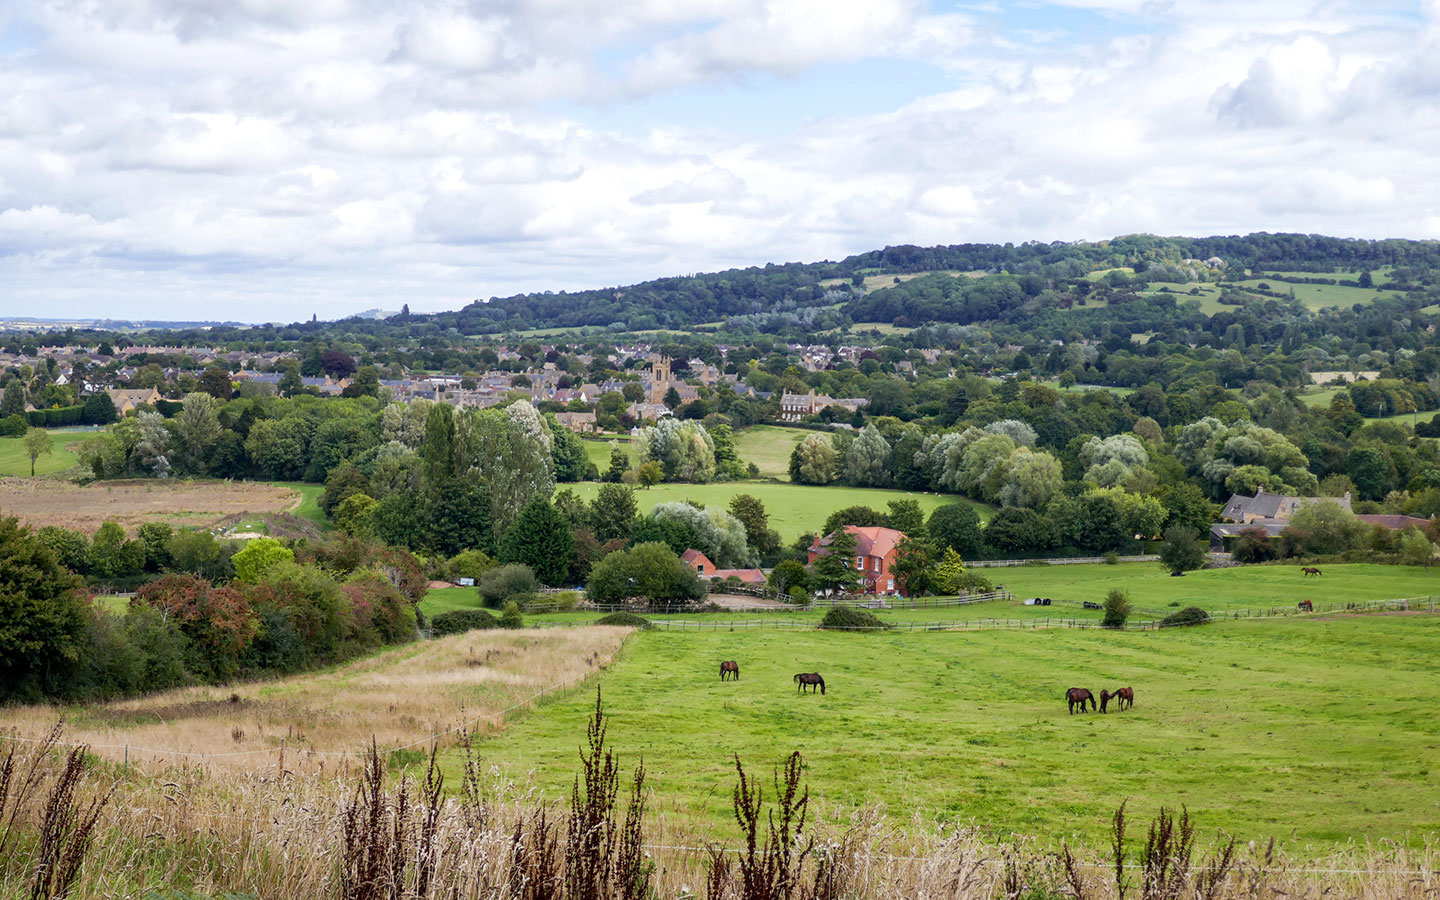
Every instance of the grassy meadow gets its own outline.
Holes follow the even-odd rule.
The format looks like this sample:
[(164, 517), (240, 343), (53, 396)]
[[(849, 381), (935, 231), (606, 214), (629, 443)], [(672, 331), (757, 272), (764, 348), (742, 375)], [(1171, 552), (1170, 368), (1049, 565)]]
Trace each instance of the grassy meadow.
[(759, 469), (762, 477), (789, 481), (789, 460), (794, 447), (813, 432), (808, 430), (768, 425), (757, 425), (738, 430), (735, 435), (736, 450), (743, 463), (754, 463)]
[[(1433, 717), (1440, 685), (1427, 675), (1440, 648), (1440, 616), (1371, 616), (1252, 622), (1150, 633), (1083, 631), (857, 634), (806, 632), (637, 633), (625, 646), (619, 663), (601, 678), (612, 741), (627, 766), (643, 757), (650, 783), (673, 815), (709, 822), (726, 832), (735, 753), (763, 782), (791, 749), (803, 752), (811, 795), (825, 807), (882, 804), (890, 814), (975, 823), (990, 837), (1019, 831), (1050, 843), (1071, 835), (1096, 845), (1115, 807), (1126, 800), (1134, 818), (1149, 817), (1160, 804), (1188, 807), (1207, 842), (1219, 827), (1244, 839), (1294, 836), (1304, 843), (1381, 837), (1413, 842), (1440, 824), (1440, 728)], [(586, 690), (555, 701), (478, 746), (487, 763), (532, 781), (552, 798), (567, 794), (592, 695)], [(1069, 686), (1113, 687), (1134, 686), (1136, 706), (1125, 713), (1068, 715), (1062, 694)], [(790, 677), (796, 671), (820, 671), (827, 680), (827, 695), (798, 695)], [(720, 683), (714, 675), (721, 658), (740, 661), (741, 681)]]
[[(890, 500), (908, 497), (918, 500), (927, 516), (934, 509), (951, 502), (971, 502), (959, 497), (889, 490), (835, 486), (815, 486), (768, 482), (728, 482), (708, 484), (661, 484), (649, 489), (637, 490), (636, 497), (641, 512), (646, 513), (657, 503), (691, 500), (707, 506), (727, 506), (732, 496), (742, 493), (750, 494), (764, 503), (770, 519), (770, 526), (779, 532), (783, 541), (788, 543), (800, 535), (819, 529), (830, 514), (836, 510), (853, 505), (867, 505), (883, 511)], [(587, 502), (595, 496), (601, 486), (593, 481), (561, 486), (570, 487)], [(973, 503), (982, 520), (988, 520), (992, 511), (983, 505)]]
[[(66, 471), (78, 464), (78, 458), (68, 445), (79, 439), (74, 432), (52, 430), (50, 433), (53, 441), (51, 453), (36, 458), (35, 471), (36, 476), (54, 474)], [(30, 476), (30, 458), (24, 446), (22, 437), (2, 437), (0, 441), (0, 476)]]
[(325, 515), (318, 502), (325, 489), (323, 484), (300, 482), (270, 482), (276, 486), (292, 489), (299, 494), (298, 501), (289, 511), (299, 517), (307, 519), (327, 530), (333, 527)]
[[(1157, 563), (1034, 565), (981, 569), (996, 586), (1010, 590), (1015, 599), (962, 606), (927, 606), (923, 597), (913, 608), (896, 599), (890, 609), (875, 611), (884, 620), (901, 625), (994, 619), (1025, 620), (1066, 619), (1098, 620), (1101, 613), (1081, 608), (1083, 601), (1101, 602), (1113, 587), (1129, 592), (1137, 620), (1152, 620), (1188, 606), (1198, 606), (1219, 615), (1246, 609), (1255, 612), (1291, 610), (1305, 598), (1320, 606), (1391, 599), (1440, 596), (1440, 570), (1417, 567), (1356, 564), (1325, 566), (1321, 577), (1304, 577), (1297, 565), (1252, 566), (1197, 571), (1175, 579)], [(709, 622), (779, 620), (817, 624), (823, 613), (817, 611), (701, 613), (655, 616), (651, 618)], [(430, 592), (420, 608), (428, 614), (479, 605), (474, 588), (448, 588)], [(530, 617), (530, 622), (572, 624), (598, 618), (599, 613), (576, 613)], [(1029, 597), (1050, 597), (1054, 603), (1051, 607), (1027, 607), (1020, 601)]]

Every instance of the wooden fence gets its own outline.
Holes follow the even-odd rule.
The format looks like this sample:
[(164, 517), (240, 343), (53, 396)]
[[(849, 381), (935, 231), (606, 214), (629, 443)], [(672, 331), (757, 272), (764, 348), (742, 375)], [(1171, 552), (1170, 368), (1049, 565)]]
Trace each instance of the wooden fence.
[[(1008, 567), (1035, 564), (1058, 565), (1081, 564), (1095, 564), (1107, 562), (1107, 557), (1093, 557), (1004, 559), (988, 560), (971, 560), (966, 562), (967, 567)], [(1117, 562), (1159, 562), (1159, 555), (1146, 555), (1124, 556), (1117, 557)]]
[[(1209, 611), (1210, 623), (1230, 620), (1303, 617), (1379, 611), (1434, 610), (1436, 598), (1432, 596), (1316, 605), (1312, 612), (1289, 607), (1273, 607), (1269, 609), (1217, 610)], [(1099, 620), (1058, 617), (1039, 617), (1024, 619), (988, 617), (940, 622), (892, 622), (886, 632), (1018, 630), (1044, 630), (1056, 628), (1085, 629), (1105, 629)], [(812, 621), (787, 620), (776, 617), (767, 619), (735, 620), (719, 613), (711, 619), (651, 619), (650, 627), (666, 631), (693, 632), (713, 632), (746, 630), (816, 631), (821, 625)], [(1128, 621), (1124, 631), (1152, 631), (1189, 625), (1167, 625), (1158, 620)], [(536, 623), (533, 628), (575, 627), (586, 623)], [(857, 627), (824, 629), (827, 630), (876, 630)], [(803, 611), (796, 607), (783, 612)]]

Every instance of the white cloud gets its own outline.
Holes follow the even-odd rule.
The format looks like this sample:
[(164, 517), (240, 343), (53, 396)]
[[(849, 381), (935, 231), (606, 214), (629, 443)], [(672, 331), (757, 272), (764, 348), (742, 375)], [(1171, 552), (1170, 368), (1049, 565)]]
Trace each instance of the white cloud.
[[(981, 7), (941, 14), (910, 0), (866, 4), (805, 0), (654, 0), (626, 5), (567, 0), (282, 3), (277, 0), (118, 0), (106, 3), (18, 0), (13, 13), (44, 36), (0, 61), (0, 253), (9, 304), (67, 314), (196, 315), (195, 296), (238, 317), (292, 319), (379, 305), (432, 309), (520, 289), (575, 288), (734, 265), (841, 256), (894, 243), (1098, 238), (1144, 230), (1193, 234), (1289, 229), (1366, 236), (1438, 235), (1440, 162), (1440, 0), (1429, 0), (1424, 28), (1367, 4), (1314, 6), (1306, 0), (1169, 4), (1074, 0), (1060, 24), (1090, 9), (1106, 27), (1050, 31), (1041, 49)], [(762, 76), (802, 76), (819, 66), (835, 83), (797, 80), (805, 97), (827, 89), (832, 110), (898, 97), (875, 113), (788, 116), (770, 108)], [(904, 65), (864, 68), (865, 77), (923, 79), (900, 84), (857, 84), (843, 65), (874, 58)], [(667, 112), (719, 96), (739, 107), (677, 118)]]

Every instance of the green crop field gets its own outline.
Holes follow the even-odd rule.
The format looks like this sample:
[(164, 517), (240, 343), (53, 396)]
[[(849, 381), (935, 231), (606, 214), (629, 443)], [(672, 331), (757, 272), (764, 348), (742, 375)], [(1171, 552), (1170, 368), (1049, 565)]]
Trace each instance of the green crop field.
[[(709, 484), (661, 484), (649, 489), (638, 489), (636, 495), (641, 512), (646, 512), (657, 503), (690, 500), (709, 506), (727, 507), (732, 496), (742, 493), (750, 494), (763, 502), (769, 515), (771, 527), (778, 531), (786, 544), (805, 533), (819, 529), (830, 514), (836, 510), (853, 505), (867, 505), (884, 512), (889, 501), (907, 497), (916, 499), (927, 516), (934, 509), (951, 502), (969, 503), (964, 498), (890, 490), (829, 486), (816, 486), (747, 481)], [(600, 485), (591, 481), (565, 486), (573, 488), (580, 497), (588, 502), (594, 497)], [(983, 520), (988, 520), (992, 510), (982, 505), (972, 503)]]
[[(50, 453), (36, 458), (35, 475), (46, 475), (65, 471), (78, 464), (78, 457), (66, 446), (80, 439), (74, 432), (51, 430), (52, 448)], [(0, 476), (30, 476), (30, 459), (21, 437), (0, 437)]]
[[(1440, 822), (1440, 736), (1433, 712), (1440, 700), (1440, 682), (1430, 676), (1440, 645), (1440, 616), (1421, 615), (1234, 622), (1158, 632), (1075, 631), (853, 634), (810, 632), (636, 633), (599, 683), (610, 718), (608, 736), (626, 771), (643, 757), (649, 785), (672, 818), (705, 820), (733, 836), (728, 804), (735, 777), (733, 754), (768, 788), (770, 771), (793, 749), (805, 755), (805, 779), (817, 805), (834, 813), (879, 802), (894, 816), (972, 823), (995, 838), (1017, 831), (1053, 844), (1063, 837), (1099, 845), (1113, 810), (1124, 800), (1135, 823), (1147, 821), (1160, 805), (1188, 807), (1203, 843), (1223, 829), (1243, 839), (1291, 838), (1307, 843), (1383, 837), (1419, 844)], [(560, 800), (568, 794), (594, 693), (588, 688), (550, 701), (476, 747), (486, 762)], [(1134, 686), (1136, 705), (1124, 713), (1067, 715), (1065, 688)], [(824, 696), (798, 694), (790, 676), (800, 671), (821, 671), (829, 688)], [(719, 659), (737, 659), (742, 680), (721, 684), (715, 674)]]

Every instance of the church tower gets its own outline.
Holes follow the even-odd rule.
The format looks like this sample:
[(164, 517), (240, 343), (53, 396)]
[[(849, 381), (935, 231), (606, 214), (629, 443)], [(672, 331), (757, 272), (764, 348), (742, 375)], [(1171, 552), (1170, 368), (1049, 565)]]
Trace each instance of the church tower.
[(671, 363), (669, 358), (663, 357), (652, 365), (652, 376), (649, 402), (653, 404), (662, 403), (664, 397), (671, 385)]

